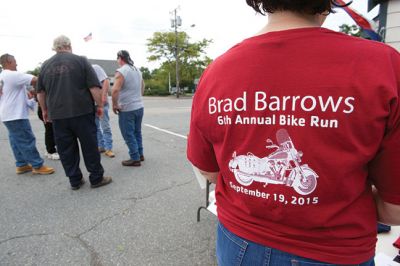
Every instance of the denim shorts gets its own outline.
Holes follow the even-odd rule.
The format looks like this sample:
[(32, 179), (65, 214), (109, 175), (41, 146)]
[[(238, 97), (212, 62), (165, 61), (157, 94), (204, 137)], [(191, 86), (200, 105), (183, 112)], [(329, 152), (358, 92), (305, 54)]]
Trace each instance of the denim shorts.
[[(217, 230), (217, 239), (216, 250), (218, 265), (221, 266), (251, 266), (296, 266), (334, 266), (338, 264), (330, 264), (298, 256), (251, 242), (236, 235), (231, 232), (220, 223), (218, 223)], [(364, 263), (353, 265), (356, 266), (375, 266), (373, 257), (372, 259)]]

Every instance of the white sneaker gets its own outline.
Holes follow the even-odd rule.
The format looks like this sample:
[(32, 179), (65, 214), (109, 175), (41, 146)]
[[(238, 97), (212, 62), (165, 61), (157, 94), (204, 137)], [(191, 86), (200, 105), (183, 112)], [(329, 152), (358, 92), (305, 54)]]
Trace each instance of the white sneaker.
[(60, 160), (59, 154), (56, 152), (51, 154), (47, 152), (45, 152), (46, 159), (47, 158), (53, 160)]
[(50, 154), (49, 153), (50, 157), (49, 159), (56, 160), (60, 160), (59, 154), (56, 152), (57, 153)]

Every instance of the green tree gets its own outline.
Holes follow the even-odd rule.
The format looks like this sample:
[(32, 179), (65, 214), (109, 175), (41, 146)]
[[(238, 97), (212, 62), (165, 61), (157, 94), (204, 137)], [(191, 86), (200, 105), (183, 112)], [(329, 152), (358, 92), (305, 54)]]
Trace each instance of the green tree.
[(27, 71), (26, 73), (33, 75), (37, 77), (38, 77), (39, 74), (41, 69), (41, 64), (39, 64), (35, 69)]
[(348, 35), (354, 36), (357, 37), (361, 37), (362, 29), (356, 25), (353, 25), (343, 24), (339, 26), (339, 31)]
[(33, 70), (30, 70), (26, 72), (29, 74), (31, 74), (37, 77), (39, 75), (41, 67), (41, 64), (39, 65)]
[(149, 38), (147, 44), (149, 55), (148, 59), (151, 63), (155, 61), (160, 62), (160, 68), (152, 74), (152, 79), (157, 80), (157, 84), (161, 86), (164, 84), (166, 91), (168, 88), (169, 77), (171, 77), (171, 83), (175, 84), (176, 80), (175, 65), (176, 65), (175, 56), (175, 47), (177, 42), (179, 58), (180, 87), (187, 87), (190, 89), (194, 89), (194, 79), (199, 77), (206, 67), (212, 60), (206, 56), (205, 50), (212, 41), (206, 39), (196, 42), (190, 42), (190, 36), (185, 32), (179, 32), (176, 36), (174, 32), (155, 32), (152, 38)]
[(140, 70), (142, 74), (142, 78), (145, 80), (147, 80), (151, 79), (151, 74), (150, 70), (146, 67), (140, 67)]
[(339, 31), (348, 35), (359, 37), (366, 39), (371, 39), (371, 38), (367, 33), (363, 31), (363, 29), (356, 25), (352, 25), (342, 24), (343, 25), (339, 26)]
[(168, 74), (169, 76), (168, 68), (161, 66), (161, 67), (156, 69), (151, 72), (149, 78), (144, 78), (145, 84), (145, 95), (159, 95), (161, 96), (165, 95), (169, 95), (168, 84)]

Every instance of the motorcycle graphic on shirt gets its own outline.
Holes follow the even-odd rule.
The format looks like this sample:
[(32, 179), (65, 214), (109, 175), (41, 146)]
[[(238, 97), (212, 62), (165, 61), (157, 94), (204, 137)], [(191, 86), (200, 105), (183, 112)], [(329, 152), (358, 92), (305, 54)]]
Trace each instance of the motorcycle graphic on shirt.
[(271, 139), (267, 139), (267, 149), (276, 149), (266, 157), (260, 158), (250, 153), (246, 155), (236, 155), (236, 150), (233, 154), (232, 158), (229, 163), (229, 169), (233, 172), (236, 179), (241, 185), (246, 186), (252, 185), (253, 181), (264, 183), (264, 187), (270, 184), (283, 185), (291, 187), (299, 194), (303, 195), (307, 195), (313, 192), (316, 188), (318, 175), (306, 164), (301, 164), (302, 152), (296, 149), (288, 133), (285, 129), (279, 129), (276, 134), (277, 142), (277, 146)]

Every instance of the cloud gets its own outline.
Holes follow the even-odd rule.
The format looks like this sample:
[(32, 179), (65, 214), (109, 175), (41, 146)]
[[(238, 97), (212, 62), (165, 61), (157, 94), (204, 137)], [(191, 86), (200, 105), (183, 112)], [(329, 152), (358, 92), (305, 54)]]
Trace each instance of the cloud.
[[(178, 14), (182, 19), (183, 25), (179, 28), (186, 31), (192, 38), (192, 42), (205, 38), (214, 40), (207, 51), (210, 57), (214, 58), (245, 38), (249, 37), (261, 29), (267, 22), (267, 18), (257, 14), (242, 0), (205, 0), (201, 1), (185, 0), (144, 1), (138, 0), (122, 0), (115, 2), (103, 0), (91, 1), (71, 0), (61, 5), (56, 1), (44, 0), (38, 1), (22, 0), (2, 1), (2, 10), (7, 10), (11, 12), (2, 12), (0, 32), (1, 54), (7, 52), (15, 55), (19, 64), (19, 69), (25, 71), (35, 68), (38, 64), (54, 54), (51, 48), (53, 39), (60, 34), (64, 34), (71, 38), (74, 52), (92, 58), (114, 60), (116, 52), (121, 49), (129, 50), (137, 65), (153, 68), (158, 66), (146, 62), (148, 57), (146, 43), (155, 31), (167, 31), (171, 30), (170, 20), (173, 15), (171, 11), (178, 7)], [(353, 23), (342, 11), (334, 15), (329, 17), (326, 23), (327, 27), (335, 29), (342, 22)], [(355, 0), (352, 7), (366, 14), (366, 0)], [(93, 39), (89, 42), (84, 42), (82, 38), (92, 31)], [(191, 28), (192, 23), (197, 26)]]

